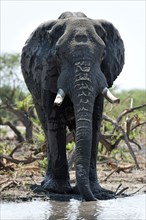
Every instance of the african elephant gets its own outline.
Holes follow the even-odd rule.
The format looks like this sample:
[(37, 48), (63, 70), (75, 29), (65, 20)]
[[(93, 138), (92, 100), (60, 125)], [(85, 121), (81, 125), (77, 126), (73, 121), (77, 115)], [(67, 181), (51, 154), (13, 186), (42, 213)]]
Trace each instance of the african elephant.
[(72, 190), (69, 180), (68, 166), (66, 154), (66, 127), (75, 131), (76, 153), (75, 165), (76, 175), (76, 187), (84, 200), (89, 201), (96, 200), (100, 191), (106, 196), (111, 196), (112, 192), (102, 188), (99, 183), (97, 176), (96, 167), (98, 144), (103, 107), (104, 97), (113, 103), (120, 101), (111, 94), (108, 88), (112, 86), (113, 82), (121, 72), (124, 64), (124, 45), (119, 33), (111, 23), (103, 20), (94, 20), (89, 18), (84, 14), (80, 12), (73, 13), (71, 12), (64, 12), (58, 19), (43, 23), (30, 35), (23, 48), (21, 58), (21, 65), (24, 78), (29, 90), (32, 95), (36, 110), (44, 131), (48, 145), (48, 166), (42, 186), (47, 190), (51, 192), (62, 193), (70, 193)]

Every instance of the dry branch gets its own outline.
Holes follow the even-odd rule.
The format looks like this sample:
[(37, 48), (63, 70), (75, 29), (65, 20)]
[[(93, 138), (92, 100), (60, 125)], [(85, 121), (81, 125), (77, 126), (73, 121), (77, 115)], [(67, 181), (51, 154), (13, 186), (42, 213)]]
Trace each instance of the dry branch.
[(129, 149), (130, 153), (134, 160), (136, 165), (136, 168), (139, 169), (140, 168), (135, 155), (133, 150), (130, 144), (126, 133), (122, 127), (120, 126), (119, 128), (121, 131), (124, 137), (125, 142)]
[[(132, 148), (130, 144), (130, 140), (129, 136), (130, 130), (130, 126), (132, 122), (132, 119), (127, 122), (129, 123), (127, 127), (128, 127), (128, 131), (127, 132), (127, 128), (125, 132), (124, 130), (120, 124), (119, 121), (119, 119), (116, 120), (118, 121), (115, 121), (111, 118), (106, 115), (105, 116), (104, 114), (103, 119), (110, 122), (114, 127), (114, 129), (118, 129), (122, 134), (122, 136), (125, 142), (129, 149), (129, 151), (135, 162), (137, 169), (139, 169), (139, 165), (137, 161), (136, 157)], [(136, 107), (131, 110), (133, 111), (138, 108), (136, 108)], [(124, 113), (120, 114), (123, 115), (122, 117), (126, 114)], [(120, 135), (120, 139), (121, 141), (121, 137)], [(121, 117), (120, 120), (122, 119)], [(131, 112), (130, 110), (129, 112)], [(142, 106), (143, 108), (143, 105)]]
[(24, 110), (24, 111), (17, 109), (12, 105), (8, 103), (4, 103), (6, 104), (2, 106), (0, 106), (1, 109), (7, 109), (7, 111), (11, 112), (15, 115), (16, 115), (18, 119), (22, 122), (26, 129), (26, 140), (32, 140), (32, 130), (33, 126), (32, 122), (29, 117), (29, 114), (32, 112), (33, 108), (33, 107), (31, 108), (27, 111)]
[(2, 154), (0, 154), (0, 159), (5, 159), (13, 163), (18, 164), (23, 163), (21, 164), (26, 164), (31, 163), (39, 159), (41, 159), (36, 157), (31, 156), (29, 157), (25, 160), (19, 160), (15, 159), (10, 156)]
[(15, 126), (9, 121), (3, 122), (2, 118), (0, 118), (0, 125), (6, 125), (10, 127), (16, 135), (17, 136), (17, 140), (20, 142), (23, 142), (24, 140), (24, 139), (20, 132), (16, 127), (17, 126)]
[[(117, 148), (117, 147), (121, 140), (125, 140), (124, 141), (127, 146), (132, 157), (135, 162), (137, 170), (138, 168), (139, 170), (139, 165), (133, 150), (131, 145), (130, 142), (133, 143), (138, 146), (139, 149), (141, 149), (141, 147), (136, 141), (136, 140), (130, 138), (130, 132), (138, 127), (138, 126), (146, 124), (146, 122), (140, 123), (141, 122), (137, 123), (136, 124), (133, 128), (132, 125), (132, 123), (134, 119), (134, 117), (131, 118), (126, 120), (126, 130), (124, 130), (124, 129), (120, 123), (123, 117), (128, 114), (138, 109), (142, 108), (146, 106), (146, 104), (144, 104), (133, 108), (127, 109), (123, 112), (120, 115), (117, 119), (118, 120), (114, 120), (106, 115), (105, 116), (104, 114), (102, 119), (109, 122), (113, 125), (113, 130), (111, 133), (110, 138), (113, 137), (114, 131), (117, 130), (122, 134), (117, 138), (115, 137), (116, 140), (115, 140), (114, 144), (111, 144), (109, 140), (108, 142), (106, 135), (102, 134), (100, 134), (99, 140), (106, 148), (108, 152), (112, 151), (113, 149)], [(75, 154), (75, 149), (74, 149), (69, 159), (69, 170), (72, 165), (74, 160)], [(73, 135), (71, 132), (67, 137), (67, 143), (72, 140), (73, 140)]]
[(13, 166), (12, 168), (10, 164), (9, 166), (6, 164), (1, 160), (0, 161), (0, 169), (5, 169), (3, 170), (10, 171), (8, 170), (13, 171), (14, 171), (14, 169)]
[(141, 105), (128, 109), (127, 109), (123, 112), (121, 113), (117, 119), (117, 123), (119, 123), (125, 115), (126, 115), (134, 111), (144, 107), (146, 106), (146, 102), (145, 104)]
[(112, 170), (110, 174), (104, 179), (104, 181), (108, 181), (107, 180), (113, 173), (118, 172), (116, 173), (125, 172), (126, 173), (128, 169), (129, 171), (127, 172), (130, 172), (132, 168), (136, 167), (133, 165), (122, 166), (114, 163), (109, 162), (108, 165), (110, 165), (112, 168), (113, 169), (115, 170)]
[(18, 185), (20, 184), (16, 181), (12, 180), (10, 181), (5, 184), (4, 183), (0, 190), (0, 192), (1, 192), (7, 189), (8, 188), (12, 187), (16, 185)]

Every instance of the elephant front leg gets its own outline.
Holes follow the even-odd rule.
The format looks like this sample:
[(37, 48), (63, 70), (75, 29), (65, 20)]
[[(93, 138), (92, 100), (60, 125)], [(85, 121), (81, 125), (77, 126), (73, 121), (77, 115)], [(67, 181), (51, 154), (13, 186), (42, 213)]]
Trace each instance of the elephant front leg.
[(90, 165), (89, 177), (90, 185), (91, 190), (94, 195), (97, 199), (111, 199), (115, 197), (114, 194), (115, 193), (111, 191), (103, 188), (100, 185), (98, 179), (96, 166), (97, 162), (97, 155), (98, 143), (99, 137), (99, 133), (97, 130), (92, 132), (94, 133), (93, 136), (92, 149)]
[(103, 97), (97, 97), (97, 100), (96, 98), (95, 103), (93, 115), (93, 119), (92, 140), (92, 147), (91, 152), (90, 167), (89, 176), (90, 186), (91, 190), (96, 198), (99, 199), (109, 199), (114, 198), (114, 192), (111, 191), (103, 188), (100, 185), (98, 179), (96, 166), (97, 162), (98, 152), (98, 146), (100, 131), (101, 122), (103, 107)]
[(47, 136), (49, 149), (48, 150), (48, 166), (45, 179), (42, 183), (43, 188), (51, 192), (60, 193), (66, 193), (70, 191), (71, 187), (69, 181), (68, 167), (66, 155), (66, 126), (63, 120), (64, 120), (63, 117), (59, 111), (53, 110), (51, 116), (49, 117), (48, 124), (48, 132)]

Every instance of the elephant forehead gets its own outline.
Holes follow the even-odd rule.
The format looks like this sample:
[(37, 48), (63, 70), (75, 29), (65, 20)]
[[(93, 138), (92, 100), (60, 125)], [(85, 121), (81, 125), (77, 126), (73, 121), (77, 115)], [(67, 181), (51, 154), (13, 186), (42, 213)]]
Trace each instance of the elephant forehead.
[(67, 27), (70, 29), (76, 29), (83, 28), (87, 30), (87, 29), (91, 29), (94, 28), (93, 23), (89, 20), (91, 19), (86, 18), (82, 18), (75, 17), (68, 19), (67, 23)]
[(89, 42), (91, 39), (91, 42), (95, 41), (97, 45), (99, 45), (105, 46), (105, 45), (103, 41), (97, 33), (95, 29), (94, 23), (93, 23), (92, 19), (86, 18), (79, 18), (74, 17), (69, 19), (66, 25), (66, 34), (72, 38), (75, 38), (75, 42)]

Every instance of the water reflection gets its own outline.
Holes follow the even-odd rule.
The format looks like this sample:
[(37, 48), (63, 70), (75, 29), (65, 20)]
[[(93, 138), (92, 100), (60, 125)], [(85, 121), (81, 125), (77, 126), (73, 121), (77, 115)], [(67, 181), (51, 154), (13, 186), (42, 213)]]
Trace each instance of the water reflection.
[(146, 195), (139, 195), (132, 197), (106, 201), (88, 202), (82, 202), (77, 200), (71, 199), (70, 202), (44, 201), (39, 200), (30, 202), (16, 203), (2, 203), (0, 208), (1, 212), (0, 214), (1, 220), (98, 220), (113, 220), (118, 219), (122, 220), (122, 219), (126, 220), (133, 219), (131, 220), (137, 219), (135, 220), (141, 219), (139, 220), (145, 219), (146, 215), (145, 214), (145, 209)]
[(89, 219), (96, 220), (98, 215), (100, 214), (101, 208), (101, 204), (100, 206), (99, 202), (85, 202), (77, 201), (72, 199), (68, 205), (68, 207), (67, 214), (65, 219), (71, 220), (82, 219)]
[(81, 201), (76, 201), (73, 199), (71, 199), (70, 202), (67, 207), (66, 218), (67, 219), (72, 220), (76, 220), (78, 217), (80, 213), (79, 212), (79, 208), (81, 204)]

